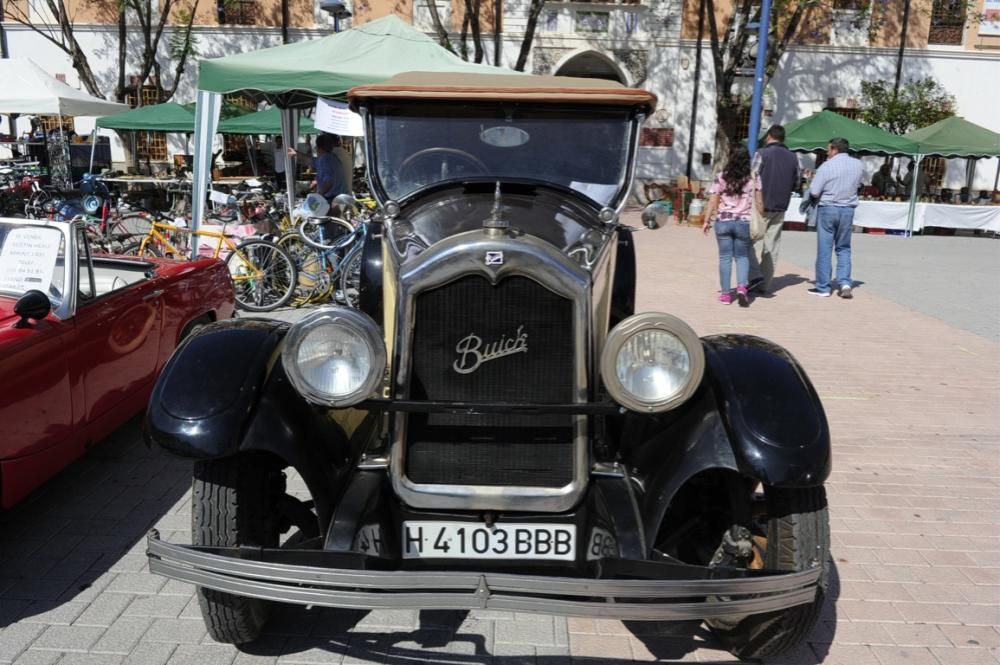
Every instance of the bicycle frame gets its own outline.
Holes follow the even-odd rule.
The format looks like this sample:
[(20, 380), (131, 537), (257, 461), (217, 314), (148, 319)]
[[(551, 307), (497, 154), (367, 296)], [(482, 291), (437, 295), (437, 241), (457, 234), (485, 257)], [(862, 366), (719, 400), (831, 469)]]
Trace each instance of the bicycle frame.
[(149, 232), (140, 243), (138, 255), (143, 256), (151, 240), (155, 241), (161, 247), (174, 256), (183, 256), (184, 252), (178, 249), (162, 232), (172, 232), (197, 237), (210, 237), (216, 239), (215, 247), (212, 257), (218, 259), (222, 249), (223, 244), (250, 270), (251, 274), (231, 276), (234, 281), (244, 281), (261, 278), (264, 273), (253, 264), (238, 248), (237, 244), (222, 231), (204, 230), (193, 230), (154, 220)]

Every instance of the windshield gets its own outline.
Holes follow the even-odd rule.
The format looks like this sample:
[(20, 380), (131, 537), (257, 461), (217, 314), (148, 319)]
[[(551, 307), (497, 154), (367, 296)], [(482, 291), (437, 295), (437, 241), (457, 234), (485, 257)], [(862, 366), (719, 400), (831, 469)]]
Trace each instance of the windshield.
[(64, 281), (64, 265), (65, 243), (62, 231), (56, 228), (0, 221), (0, 293), (18, 297), (30, 290), (39, 290), (47, 294), (55, 305), (61, 300)]
[(619, 109), (596, 109), (537, 108), (431, 104), (416, 106), (385, 106), (376, 108), (373, 113), (376, 175), (389, 198), (399, 200), (426, 186), (450, 181), (475, 180), (528, 179), (557, 184), (580, 192), (602, 207), (611, 204), (624, 186), (629, 156), (630, 125), (629, 112)]

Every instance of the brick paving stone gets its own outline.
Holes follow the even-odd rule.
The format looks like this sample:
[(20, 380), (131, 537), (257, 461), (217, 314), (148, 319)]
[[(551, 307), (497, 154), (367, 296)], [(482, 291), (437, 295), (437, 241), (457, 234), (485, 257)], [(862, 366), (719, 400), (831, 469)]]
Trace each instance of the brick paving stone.
[(965, 625), (1000, 626), (1000, 606), (996, 605), (957, 605), (949, 607), (952, 614), (957, 618), (959, 622)]
[[(159, 595), (128, 596), (122, 595), (128, 601), (120, 613), (126, 616), (155, 617), (162, 618), (177, 618), (190, 602), (188, 596)], [(200, 611), (194, 618), (201, 619)]]
[(138, 573), (119, 573), (111, 581), (106, 590), (109, 593), (150, 594), (155, 594), (163, 588), (166, 583), (166, 579), (160, 576), (154, 575), (144, 572)]
[(87, 652), (100, 637), (104, 631), (101, 627), (49, 625), (42, 634), (31, 643), (31, 649), (43, 649), (67, 652)]
[(141, 649), (137, 649), (128, 655), (123, 662), (123, 665), (166, 665), (173, 652), (178, 646), (174, 644), (144, 644)]
[(571, 655), (575, 658), (580, 657), (614, 659), (631, 658), (631, 647), (630, 638), (621, 636), (574, 635), (570, 645)]
[(539, 646), (561, 646), (556, 641), (554, 622), (552, 617), (540, 616), (531, 620), (516, 620), (512, 622), (498, 622), (495, 627), (495, 643), (529, 644)]
[(99, 597), (87, 604), (86, 609), (72, 622), (76, 625), (97, 626), (109, 626), (113, 624), (134, 599), (134, 597), (126, 594), (106, 594)]
[(126, 657), (112, 654), (66, 654), (58, 661), (59, 665), (121, 665)]
[(202, 621), (191, 619), (162, 619), (155, 619), (141, 639), (145, 642), (166, 642), (176, 644), (199, 644), (206, 635), (207, 631)]
[(955, 647), (977, 647), (996, 648), (1000, 647), (1000, 633), (996, 627), (980, 626), (945, 626), (939, 627)]
[[(153, 619), (144, 617), (120, 617), (112, 625), (108, 627), (91, 649), (92, 652), (128, 655), (132, 654), (135, 648), (152, 623)], [(145, 650), (151, 647), (146, 643), (141, 649)]]
[(51, 601), (35, 601), (24, 610), (21, 621), (29, 623), (38, 623), (54, 625), (68, 625), (73, 623), (88, 607), (87, 603), (79, 602), (66, 602), (61, 604)]
[[(878, 659), (870, 646), (864, 645), (831, 644), (819, 646), (811, 645), (815, 656), (824, 665), (881, 665)], [(810, 661), (802, 660), (803, 664)]]
[(227, 645), (180, 645), (169, 658), (168, 665), (231, 665), (235, 659), (238, 652), (235, 647)]
[[(65, 654), (57, 651), (46, 651), (30, 650), (23, 653), (14, 661), (14, 665), (52, 665), (62, 660)], [(83, 654), (72, 654), (78, 656)]]
[(941, 627), (932, 625), (920, 624), (899, 624), (885, 623), (883, 626), (898, 646), (913, 647), (951, 646), (951, 643), (942, 631)]
[(331, 663), (335, 664), (343, 662), (344, 655), (350, 650), (349, 645), (320, 638), (289, 638), (285, 644), (285, 651), (278, 656), (277, 662), (281, 665), (325, 665)]

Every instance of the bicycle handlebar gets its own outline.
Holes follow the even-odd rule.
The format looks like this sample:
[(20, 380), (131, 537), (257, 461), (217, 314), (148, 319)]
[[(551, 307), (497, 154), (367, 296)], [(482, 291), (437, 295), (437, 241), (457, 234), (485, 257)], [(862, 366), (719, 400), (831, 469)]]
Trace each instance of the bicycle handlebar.
[[(341, 218), (333, 217), (323, 217), (321, 218), (312, 218), (304, 220), (297, 228), (298, 233), (303, 242), (312, 248), (324, 251), (337, 250), (344, 248), (352, 242), (356, 234), (360, 233), (362, 229), (360, 226), (356, 228), (349, 222)], [(308, 225), (314, 225), (325, 222), (330, 222), (335, 223), (346, 228), (349, 232), (329, 246), (316, 241), (307, 234), (305, 228)]]

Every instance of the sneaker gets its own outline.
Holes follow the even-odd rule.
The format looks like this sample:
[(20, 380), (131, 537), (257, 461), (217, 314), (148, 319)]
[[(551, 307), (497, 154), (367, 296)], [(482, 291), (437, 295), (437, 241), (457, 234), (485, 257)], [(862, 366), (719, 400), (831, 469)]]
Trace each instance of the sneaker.
[(839, 288), (838, 294), (841, 298), (846, 299), (851, 299), (853, 296), (852, 291), (852, 287), (849, 285), (844, 285)]
[(808, 293), (815, 296), (822, 297), (826, 298), (831, 296), (831, 292), (827, 291), (821, 291), (815, 288), (808, 289)]
[(737, 287), (737, 295), (738, 303), (740, 307), (749, 307), (750, 303), (747, 287), (746, 285), (741, 285)]
[(720, 293), (719, 298), (718, 297), (719, 302), (723, 304), (728, 305), (732, 303), (732, 297), (729, 292)]

